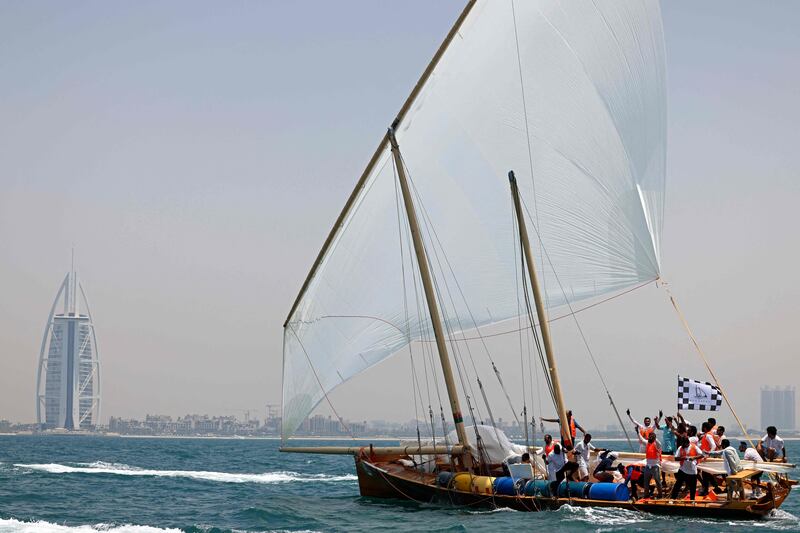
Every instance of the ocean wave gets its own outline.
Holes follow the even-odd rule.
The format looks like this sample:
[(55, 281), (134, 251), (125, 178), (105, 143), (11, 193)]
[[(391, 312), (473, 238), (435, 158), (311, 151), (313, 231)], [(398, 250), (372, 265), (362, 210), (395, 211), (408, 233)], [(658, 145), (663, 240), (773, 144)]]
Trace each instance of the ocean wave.
[[(41, 521), (22, 521), (13, 519), (0, 519), (0, 533), (184, 533), (182, 529), (172, 528), (162, 528), (150, 526), (128, 524), (122, 525), (117, 525), (101, 523), (93, 525), (70, 526)], [(270, 530), (264, 533), (320, 533), (312, 530)], [(192, 527), (189, 531), (221, 531), (216, 528), (202, 528)], [(229, 530), (236, 533), (236, 530)]]
[(636, 511), (625, 509), (609, 507), (588, 507), (565, 505), (558, 510), (562, 513), (568, 514), (570, 518), (581, 522), (585, 522), (600, 526), (629, 526), (635, 524), (639, 524), (651, 522), (655, 516)]
[(180, 529), (164, 528), (129, 524), (123, 525), (98, 524), (92, 525), (68, 526), (43, 521), (27, 522), (14, 519), (0, 519), (0, 533), (96, 533), (100, 532), (105, 533), (182, 533)]
[(166, 477), (211, 481), (226, 483), (264, 483), (269, 484), (299, 482), (330, 482), (353, 481), (358, 478), (354, 475), (302, 474), (290, 471), (280, 471), (260, 473), (236, 473), (205, 471), (167, 470), (145, 469), (122, 464), (99, 462), (91, 463), (77, 463), (73, 465), (52, 463), (46, 464), (14, 464), (19, 468), (55, 474), (103, 474), (127, 476)]

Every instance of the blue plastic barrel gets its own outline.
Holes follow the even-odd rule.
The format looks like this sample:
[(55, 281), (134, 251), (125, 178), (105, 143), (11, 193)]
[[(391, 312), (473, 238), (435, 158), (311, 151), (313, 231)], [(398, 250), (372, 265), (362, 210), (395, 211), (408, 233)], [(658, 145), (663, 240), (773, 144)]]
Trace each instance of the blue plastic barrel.
[(589, 499), (612, 501), (626, 501), (630, 499), (629, 491), (627, 486), (623, 484), (611, 483), (604, 482), (602, 483), (593, 483), (589, 490)]
[(509, 477), (497, 477), (494, 482), (494, 493), (500, 495), (516, 495), (516, 491), (513, 478)]
[(529, 480), (525, 486), (523, 491), (526, 496), (537, 496), (535, 495), (550, 497), (549, 482), (545, 480)]
[(588, 482), (573, 482), (563, 481), (558, 488), (558, 496), (564, 498), (568, 497), (577, 498), (583, 498), (587, 487)]
[(444, 487), (449, 487), (452, 480), (454, 473), (447, 471), (440, 471), (437, 477), (437, 485)]

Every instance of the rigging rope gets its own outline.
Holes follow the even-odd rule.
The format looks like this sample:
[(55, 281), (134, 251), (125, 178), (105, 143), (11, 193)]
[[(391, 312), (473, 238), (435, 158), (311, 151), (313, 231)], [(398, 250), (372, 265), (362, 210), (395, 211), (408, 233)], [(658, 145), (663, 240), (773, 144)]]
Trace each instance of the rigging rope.
[(741, 430), (751, 447), (755, 447), (746, 428), (740, 419), (720, 382), (711, 367), (707, 359), (705, 354), (691, 330), (678, 304), (676, 299), (669, 289), (668, 285), (664, 280), (661, 284), (665, 290), (679, 318), (691, 341), (709, 373), (715, 384), (720, 391), (725, 401), (737, 422)]
[[(422, 404), (421, 392), (418, 381), (411, 342), (406, 286), (405, 265), (405, 258), (403, 242), (403, 228), (398, 189), (396, 177), (394, 181), (395, 189), (395, 198), (398, 227), (398, 239), (400, 252), (404, 315), (406, 327), (406, 339), (408, 342), (408, 347), (412, 379), (412, 395), (414, 402), (415, 421), (418, 444), (420, 450), (422, 448), (419, 423), (419, 409), (418, 405)], [(435, 434), (433, 428), (433, 424), (431, 420), (431, 431), (434, 448), (436, 445)], [(423, 455), (420, 451), (420, 464), (424, 461)], [(428, 389), (429, 405), (430, 410), (430, 395)], [(417, 395), (419, 395), (419, 404), (417, 400)], [(393, 164), (393, 171), (396, 171)]]
[[(513, 416), (519, 425), (519, 421), (509, 394), (502, 381), (500, 373), (482, 336), (476, 320), (467, 301), (457, 277), (437, 233), (435, 228), (414, 182), (411, 178), (406, 166), (407, 173), (411, 187), (416, 197), (431, 244), (437, 244), (442, 251), (442, 255), (461, 298), (472, 322), (472, 328), (477, 332), (478, 336), (471, 339), (467, 339), (464, 328), (459, 319), (457, 319), (460, 333), (471, 359), (473, 368), (477, 372), (467, 340), (481, 340), (484, 351), (492, 366), (501, 388), (509, 404)], [(445, 285), (452, 307), (456, 309), (454, 300), (444, 275), (445, 271), (439, 258), (436, 245), (433, 249), (439, 268), (443, 275)], [(405, 165), (404, 160), (401, 153), (401, 161)]]
[(298, 342), (302, 350), (305, 355), (314, 376), (323, 393), (325, 399), (342, 426), (354, 441), (356, 438), (349, 427), (345, 422), (333, 405), (319, 378), (318, 374), (302, 342), (293, 327), (292, 323), (287, 323), (287, 326), (294, 335)]
[[(547, 262), (553, 271), (554, 277), (561, 291), (565, 301), (570, 311), (569, 316), (572, 316), (588, 354), (609, 400), (611, 406), (625, 435), (627, 441), (632, 451), (636, 451), (624, 423), (618, 410), (601, 371), (579, 322), (575, 312), (557, 273), (553, 265), (549, 255), (543, 244), (537, 225), (533, 224), (534, 230), (540, 243), (542, 252)], [(531, 217), (523, 198), (521, 199), (524, 208), (529, 217)]]

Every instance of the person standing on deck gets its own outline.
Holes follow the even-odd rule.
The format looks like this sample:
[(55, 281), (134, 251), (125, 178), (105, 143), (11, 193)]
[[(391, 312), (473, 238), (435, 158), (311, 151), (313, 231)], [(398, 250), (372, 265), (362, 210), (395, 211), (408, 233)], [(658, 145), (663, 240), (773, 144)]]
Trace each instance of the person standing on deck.
[[(762, 457), (759, 453), (756, 448), (749, 447), (746, 441), (740, 441), (739, 447), (739, 451), (743, 453), (743, 460), (748, 461), (752, 461), (756, 463), (764, 461)], [(762, 477), (762, 472), (752, 477), (756, 484), (753, 489), (753, 496), (757, 498), (761, 496), (760, 482)]]
[(725, 426), (718, 425), (712, 434), (718, 449), (719, 447), (720, 449), (722, 441), (725, 439), (724, 432), (725, 434)]
[(591, 451), (598, 450), (595, 446), (591, 444), (592, 435), (588, 433), (585, 433), (582, 441), (575, 445), (573, 452), (577, 459), (578, 467), (578, 481), (588, 481), (589, 477), (589, 459)]
[(553, 451), (555, 444), (558, 444), (558, 441), (554, 441), (550, 434), (544, 434), (544, 442), (543, 451), (545, 455), (546, 455)]
[[(582, 434), (586, 435), (586, 431), (580, 425), (574, 417), (572, 411), (568, 410), (566, 413), (568, 426), (569, 426), (569, 434), (571, 437), (570, 449), (573, 445), (574, 446), (577, 434), (577, 430), (580, 430)], [(560, 423), (560, 420), (557, 418), (539, 418), (543, 421), (556, 423)]]
[[(722, 439), (720, 449), (708, 453), (709, 456), (720, 456), (723, 460), (723, 464), (726, 472), (723, 478), (734, 474), (742, 470), (738, 453), (737, 452), (728, 439)], [(728, 498), (732, 499), (732, 485), (726, 483)], [(708, 491), (708, 482), (703, 479), (704, 491)]]
[(768, 461), (775, 462), (786, 462), (786, 452), (783, 439), (777, 436), (777, 428), (774, 426), (770, 426), (766, 429), (767, 433), (760, 441), (758, 445), (758, 450), (763, 457)]
[(679, 449), (675, 454), (675, 458), (680, 464), (679, 470), (675, 475), (676, 480), (670, 496), (673, 499), (677, 499), (682, 487), (686, 485), (689, 491), (689, 496), (691, 500), (695, 500), (697, 479), (697, 465), (698, 459), (703, 457), (703, 451), (696, 445), (692, 443), (686, 438), (682, 438), (679, 443)]
[(564, 469), (566, 462), (566, 457), (559, 444), (555, 444), (552, 451), (547, 454), (543, 454), (542, 457), (547, 467), (548, 481), (551, 495), (556, 495), (557, 493), (558, 484), (565, 478)]
[[(702, 432), (698, 444), (704, 455), (708, 455), (717, 450), (717, 446), (712, 433), (712, 418), (702, 424), (701, 428)], [(709, 484), (713, 485), (715, 493), (720, 493), (719, 485), (714, 475), (710, 474), (709, 472), (703, 471), (700, 475), (702, 488), (700, 494), (702, 496), (708, 495)]]
[(652, 493), (650, 483), (651, 478), (655, 481), (657, 492), (657, 497), (662, 498), (663, 494), (662, 489), (661, 466), (662, 446), (656, 438), (655, 432), (651, 432), (645, 442), (645, 448), (646, 464), (644, 471), (643, 483), (644, 487), (645, 499), (649, 498)]
[(633, 418), (629, 409), (627, 409), (626, 413), (631, 421), (635, 426), (635, 430), (639, 436), (640, 446), (640, 453), (645, 453), (646, 443), (649, 435), (655, 431), (655, 427), (658, 425), (658, 418), (656, 418), (656, 424), (654, 425), (649, 417), (645, 417), (642, 424), (637, 421)]
[(677, 451), (677, 439), (684, 437), (688, 438), (687, 427), (684, 421), (679, 422), (675, 426), (675, 419), (668, 417), (665, 420), (667, 425), (671, 431), (675, 440), (674, 450)]
[(676, 451), (676, 435), (672, 427), (672, 417), (667, 416), (662, 424), (661, 422), (656, 428), (662, 432), (662, 441), (663, 449), (662, 454), (671, 455)]

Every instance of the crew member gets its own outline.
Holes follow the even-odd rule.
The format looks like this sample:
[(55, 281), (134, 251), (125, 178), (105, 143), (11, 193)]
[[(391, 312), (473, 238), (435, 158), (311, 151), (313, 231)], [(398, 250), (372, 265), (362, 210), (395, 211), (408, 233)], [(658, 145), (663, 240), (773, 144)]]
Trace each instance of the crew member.
[(616, 469), (613, 467), (613, 463), (618, 459), (619, 453), (609, 450), (604, 450), (599, 456), (599, 461), (592, 474), (598, 482), (614, 482), (614, 477), (613, 473)]
[(650, 417), (645, 417), (643, 421), (645, 423), (640, 423), (633, 418), (629, 409), (627, 409), (626, 413), (631, 421), (635, 426), (635, 430), (639, 438), (640, 444), (640, 453), (645, 453), (646, 444), (649, 434), (653, 433), (658, 423), (658, 417), (656, 420), (656, 425), (653, 424)]
[(622, 463), (618, 467), (620, 472), (624, 477), (623, 483), (628, 486), (632, 497), (635, 501), (638, 496), (638, 486), (642, 486), (644, 489), (643, 480), (643, 467), (640, 465), (632, 464), (625, 467)]
[[(564, 444), (569, 444), (568, 448), (574, 446), (577, 434), (577, 430), (580, 430), (582, 434), (586, 434), (586, 432), (577, 421), (573, 416), (572, 410), (567, 410), (566, 414), (569, 434), (572, 442)], [(540, 420), (548, 422), (559, 423), (561, 421), (557, 418), (541, 418)], [(563, 428), (562, 430), (562, 436), (563, 434)]]
[(760, 454), (768, 461), (779, 462), (786, 462), (786, 452), (783, 439), (777, 436), (777, 428), (774, 426), (770, 426), (766, 429), (767, 433), (761, 440), (758, 445)]
[[(723, 477), (735, 474), (742, 469), (738, 453), (737, 452), (728, 439), (722, 439), (720, 449), (708, 453), (709, 456), (719, 456), (722, 458), (726, 473)], [(728, 498), (732, 500), (732, 486), (726, 482)], [(708, 482), (703, 479), (703, 489), (706, 493), (708, 490)]]
[(578, 481), (588, 481), (589, 477), (589, 459), (591, 451), (598, 449), (591, 443), (592, 436), (588, 433), (585, 433), (582, 441), (574, 446), (573, 453), (577, 460), (578, 468), (577, 473)]
[(671, 498), (676, 500), (681, 489), (685, 485), (689, 488), (689, 496), (691, 500), (695, 500), (697, 477), (697, 462), (699, 458), (703, 457), (703, 451), (696, 445), (690, 442), (688, 438), (682, 438), (679, 442), (679, 448), (674, 457), (680, 464), (679, 470), (675, 475), (676, 480), (672, 490)]
[(645, 498), (649, 498), (652, 491), (650, 484), (651, 478), (656, 482), (657, 497), (662, 498), (661, 458), (662, 454), (662, 446), (656, 438), (655, 432), (651, 432), (645, 442), (645, 450), (646, 464), (644, 470), (643, 482), (645, 495)]
[[(745, 441), (740, 441), (739, 447), (739, 451), (743, 453), (743, 460), (748, 461), (752, 461), (755, 463), (762, 462), (763, 458), (759, 453), (756, 448), (749, 447)], [(760, 472), (752, 478), (755, 483), (753, 490), (753, 496), (757, 498), (761, 496), (760, 482), (763, 474)]]

